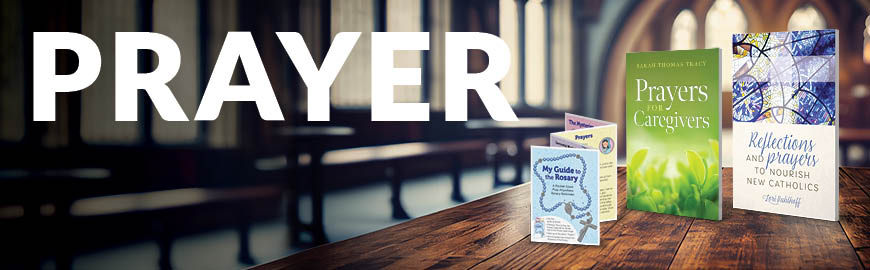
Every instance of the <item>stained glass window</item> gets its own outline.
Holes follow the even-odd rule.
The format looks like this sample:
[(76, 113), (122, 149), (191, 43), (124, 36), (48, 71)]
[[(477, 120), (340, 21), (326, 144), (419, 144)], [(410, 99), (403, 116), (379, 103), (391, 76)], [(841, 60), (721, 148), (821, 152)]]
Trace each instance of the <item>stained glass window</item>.
[(793, 12), (788, 22), (788, 31), (807, 30), (818, 30), (827, 28), (827, 24), (820, 11), (812, 5), (806, 5), (799, 8)]
[[(747, 19), (741, 7), (734, 0), (716, 0), (707, 13), (705, 23), (705, 48), (720, 48), (721, 60), (721, 70), (723, 77), (728, 78), (732, 73), (731, 61), (724, 61), (731, 58), (731, 38), (733, 34), (748, 32)], [(722, 80), (721, 90), (727, 92), (731, 91), (731, 84), (726, 80)]]
[(692, 12), (686, 9), (679, 12), (674, 21), (671, 33), (671, 50), (687, 50), (696, 48), (697, 40), (697, 30), (698, 26), (697, 20)]

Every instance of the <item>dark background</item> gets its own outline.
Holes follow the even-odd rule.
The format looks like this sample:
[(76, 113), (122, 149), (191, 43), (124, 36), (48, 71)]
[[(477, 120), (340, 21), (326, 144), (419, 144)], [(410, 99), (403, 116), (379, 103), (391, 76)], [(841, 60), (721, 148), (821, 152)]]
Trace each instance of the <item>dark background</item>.
[[(354, 136), (322, 141), (327, 150), (417, 142), (450, 142), (483, 139), (492, 141), (489, 147), (471, 149), (460, 159), (464, 169), (481, 170), (493, 160), (526, 156), (525, 150), (536, 138), (516, 148), (487, 132), (467, 129), (464, 122), (444, 122), (443, 89), (443, 32), (488, 32), (502, 37), (513, 50), (512, 70), (500, 86), (519, 117), (561, 118), (565, 111), (624, 124), (624, 52), (719, 47), (727, 54), (730, 50), (716, 38), (738, 32), (760, 32), (826, 28), (840, 29), (840, 105), (841, 165), (868, 166), (870, 159), (870, 53), (862, 34), (870, 5), (868, 0), (821, 1), (811, 0), (756, 1), (706, 0), (697, 1), (493, 0), (458, 1), (422, 0), (246, 1), (78, 0), (74, 1), (2, 1), (0, 119), (0, 246), (0, 266), (21, 267), (66, 268), (75, 256), (163, 239), (168, 227), (175, 236), (204, 235), (223, 228), (234, 228), (242, 215), (248, 223), (284, 222), (286, 196), (255, 189), (253, 199), (221, 201), (168, 211), (143, 211), (147, 201), (163, 202), (189, 199), (192, 193), (176, 193), (169, 199), (145, 192), (217, 188), (276, 187), (284, 190), (298, 182), (301, 193), (307, 193), (312, 142), (281, 135), (279, 131), (304, 126), (342, 126), (354, 128)], [(171, 123), (161, 120), (146, 95), (140, 93), (139, 122), (114, 122), (114, 33), (124, 31), (159, 32), (174, 39), (182, 52), (181, 70), (169, 85), (192, 120), (227, 31), (251, 31), (287, 121), (262, 121), (253, 102), (225, 103), (217, 121)], [(98, 81), (81, 92), (57, 94), (57, 122), (32, 122), (32, 33), (40, 31), (78, 32), (90, 37), (100, 48), (103, 64)], [(397, 87), (397, 99), (406, 102), (430, 102), (432, 110), (429, 122), (372, 122), (369, 108), (370, 80), (369, 33), (373, 31), (431, 31), (431, 51), (397, 53), (398, 67), (423, 67), (422, 87)], [(306, 88), (274, 33), (278, 31), (300, 31), (319, 66), (336, 32), (364, 32), (332, 88), (331, 122), (306, 122)], [(359, 164), (328, 170), (322, 184), (328, 192), (357, 190), (373, 183), (383, 183), (391, 171), (381, 164)], [(432, 157), (402, 163), (407, 178), (437, 175), (450, 171), (450, 160)], [(122, 201), (102, 201), (130, 211), (84, 218), (77, 215), (93, 210), (86, 199), (136, 194), (135, 204)], [(723, 155), (726, 166), (730, 166), (730, 85), (723, 85)], [(72, 53), (59, 51), (57, 74), (75, 72), (79, 59)], [(489, 119), (489, 115), (474, 91), (469, 94), (469, 119)], [(469, 53), (469, 73), (486, 69), (487, 55), (474, 51)], [(139, 70), (147, 73), (160, 61), (148, 52), (141, 52)], [(209, 250), (193, 248), (192, 256), (175, 256), (175, 261), (207, 261)], [(237, 64), (234, 84), (247, 84), (243, 69)], [(289, 247), (277, 253), (286, 255), (310, 246)], [(138, 261), (146, 267), (157, 267), (157, 261)], [(105, 266), (120, 260), (108, 257)], [(258, 262), (275, 258), (262, 255)]]

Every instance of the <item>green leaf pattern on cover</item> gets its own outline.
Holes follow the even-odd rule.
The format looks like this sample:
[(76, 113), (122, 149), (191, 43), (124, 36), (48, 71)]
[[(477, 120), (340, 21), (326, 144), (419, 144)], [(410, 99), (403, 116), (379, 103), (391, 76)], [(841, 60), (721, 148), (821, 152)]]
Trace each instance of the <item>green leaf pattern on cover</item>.
[[(662, 213), (718, 220), (719, 212), (718, 206), (719, 198), (719, 143), (711, 139), (709, 143), (710, 150), (699, 151), (687, 150), (685, 154), (686, 160), (666, 160), (646, 159), (649, 149), (645, 148), (633, 153), (627, 163), (628, 169), (627, 181), (628, 185), (627, 206), (628, 208)], [(667, 173), (669, 167), (677, 173), (675, 177), (671, 177), (672, 173)]]

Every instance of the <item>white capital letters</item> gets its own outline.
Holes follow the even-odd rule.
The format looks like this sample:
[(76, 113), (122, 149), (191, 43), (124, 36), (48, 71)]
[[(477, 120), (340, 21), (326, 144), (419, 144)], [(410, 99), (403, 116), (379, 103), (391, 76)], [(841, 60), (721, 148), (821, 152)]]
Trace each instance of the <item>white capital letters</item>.
[[(271, 121), (275, 120), (280, 121), (284, 119), (276, 97), (253, 39), (250, 32), (228, 32), (227, 36), (223, 45), (208, 83), (199, 108), (194, 119), (210, 121), (217, 118), (224, 101), (255, 101), (260, 115), (262, 119)], [(230, 85), (232, 73), (237, 59), (240, 59), (249, 81), (249, 85)]]
[[(117, 32), (115, 37), (116, 43), (115, 85), (116, 89), (115, 107), (116, 112), (115, 121), (137, 121), (138, 111), (137, 93), (139, 89), (145, 90), (157, 111), (164, 120), (171, 121), (188, 121), (187, 117), (166, 83), (174, 78), (180, 67), (180, 50), (172, 39), (162, 34), (141, 32)], [(138, 73), (138, 50), (151, 50), (158, 56), (159, 64), (151, 73)]]
[(330, 121), (329, 108), (330, 88), (351, 51), (360, 37), (360, 32), (342, 32), (337, 34), (334, 39), (333, 43), (323, 61), (319, 71), (301, 35), (296, 32), (277, 32), (276, 34), (281, 42), (307, 87), (308, 99), (308, 121)]
[[(101, 66), (101, 57), (98, 47), (92, 40), (85, 36), (77, 33), (61, 32), (34, 32), (33, 43), (33, 121), (55, 121), (55, 94), (61, 92), (72, 92), (81, 90), (91, 85), (96, 79), (99, 74)], [(56, 67), (55, 58), (57, 49), (68, 49), (77, 54), (80, 64), (74, 73), (66, 75), (55, 75)]]
[(429, 32), (372, 32), (372, 86), (371, 105), (372, 121), (429, 121), (429, 103), (394, 103), (394, 85), (421, 85), (421, 68), (394, 68), (394, 50), (429, 50)]
[[(486, 33), (464, 32), (447, 32), (445, 40), (446, 44), (445, 75), (445, 112), (447, 121), (467, 121), (467, 99), (468, 89), (475, 89), (494, 120), (501, 121), (519, 121), (500, 89), (494, 84), (503, 79), (507, 73), (511, 62), (509, 49), (505, 42), (496, 36)], [(489, 61), (488, 66), (483, 72), (474, 74), (467, 74), (467, 53), (468, 49), (479, 49), (484, 51), (488, 56)]]

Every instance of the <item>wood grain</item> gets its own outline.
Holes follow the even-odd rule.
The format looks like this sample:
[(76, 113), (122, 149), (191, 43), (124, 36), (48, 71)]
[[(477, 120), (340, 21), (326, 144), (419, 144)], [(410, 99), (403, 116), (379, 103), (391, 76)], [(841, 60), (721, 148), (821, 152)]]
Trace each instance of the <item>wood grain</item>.
[(255, 269), (477, 269), (623, 269), (640, 268), (644, 269), (729, 268), (788, 269), (800, 268), (819, 269), (855, 269), (870, 265), (870, 169), (841, 168), (840, 194), (841, 222), (833, 222), (736, 209), (732, 209), (731, 169), (723, 170), (723, 221), (711, 221), (639, 211), (626, 210), (624, 168), (619, 168), (619, 220), (601, 223), (601, 246), (589, 246), (537, 243), (530, 242), (529, 210), (529, 185), (525, 184), (498, 194), (419, 218), (388, 228), (347, 240), (318, 247), (259, 266)]
[[(529, 258), (551, 258), (555, 254), (562, 254), (573, 248), (580, 248), (589, 251), (590, 246), (578, 246), (557, 244), (539, 243), (532, 243), (528, 236), (523, 239), (504, 251), (474, 267), (476, 269), (509, 268), (519, 269), (540, 268), (545, 267), (551, 260), (529, 260)], [(618, 181), (618, 202), (617, 209), (618, 217), (617, 221), (602, 222), (600, 226), (602, 234), (608, 231), (617, 223), (619, 219), (625, 216), (626, 211), (624, 195), (625, 188), (625, 181)], [(623, 177), (625, 173), (624, 168), (619, 168), (617, 173), (619, 177)], [(602, 245), (606, 240), (602, 237)]]
[[(692, 222), (692, 218), (655, 214), (626, 209), (624, 196), (626, 188), (625, 181), (619, 181), (619, 220), (602, 223), (602, 240), (600, 246), (588, 246), (540, 243), (533, 243), (527, 238), (492, 258), (478, 265), (474, 269), (541, 269), (597, 268), (601, 269), (622, 268), (667, 268), (682, 239)], [(619, 177), (624, 180), (624, 170), (619, 169)]]
[(854, 251), (839, 224), (835, 222), (766, 213), (731, 208), (732, 202), (732, 170), (724, 170), (723, 178), (723, 221), (696, 220), (690, 229), (670, 267), (675, 269), (698, 268), (718, 268), (722, 269), (751, 268), (792, 269), (796, 268), (827, 269), (860, 268), (861, 266)]
[(865, 269), (866, 269), (870, 268), (870, 248), (863, 248), (861, 249), (857, 249), (856, 251)]
[(257, 269), (285, 269), (322, 268), (337, 269), (430, 268), (467, 268), (510, 246), (530, 234), (529, 217), (529, 190), (520, 186), (485, 198), (405, 222), (398, 225), (354, 238), (310, 249), (295, 255), (257, 267)]
[(527, 238), (494, 257), (478, 265), (475, 269), (580, 269), (595, 268), (602, 269), (627, 268), (660, 269), (668, 266), (682, 239), (692, 222), (691, 218), (663, 215), (650, 215), (637, 211), (629, 211), (619, 221), (605, 223), (610, 227), (602, 237), (601, 246), (588, 246), (542, 243), (533, 243)]
[(863, 248), (870, 247), (870, 197), (863, 185), (870, 185), (870, 176), (855, 169), (841, 168), (840, 195), (840, 223), (851, 244), (855, 248)]

